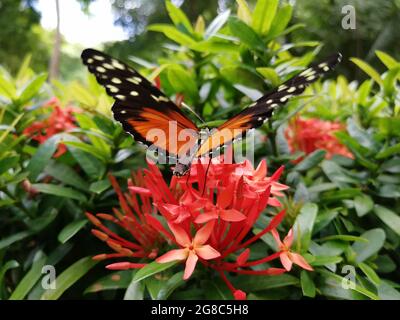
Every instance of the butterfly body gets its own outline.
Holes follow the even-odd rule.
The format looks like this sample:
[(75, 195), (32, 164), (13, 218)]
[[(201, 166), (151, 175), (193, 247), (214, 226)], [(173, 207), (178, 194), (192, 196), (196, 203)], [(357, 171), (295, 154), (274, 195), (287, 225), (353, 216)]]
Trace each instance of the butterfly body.
[(183, 113), (181, 109), (145, 78), (132, 68), (120, 61), (94, 49), (85, 49), (81, 56), (83, 62), (101, 85), (105, 88), (108, 94), (115, 99), (112, 109), (114, 117), (122, 126), (125, 131), (129, 133), (139, 142), (167, 157), (175, 161), (174, 175), (183, 176), (189, 171), (192, 161), (196, 158), (218, 154), (221, 147), (245, 136), (249, 130), (259, 127), (270, 118), (273, 112), (277, 107), (285, 104), (291, 97), (301, 94), (309, 84), (317, 80), (320, 76), (333, 69), (341, 60), (341, 55), (337, 54), (330, 57), (323, 62), (308, 68), (262, 97), (217, 128), (211, 130), (205, 129), (201, 130)]

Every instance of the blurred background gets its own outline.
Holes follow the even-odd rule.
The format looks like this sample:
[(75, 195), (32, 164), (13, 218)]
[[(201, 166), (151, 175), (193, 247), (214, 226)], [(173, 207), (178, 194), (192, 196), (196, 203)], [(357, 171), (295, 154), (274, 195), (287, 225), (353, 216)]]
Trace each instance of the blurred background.
[[(164, 7), (163, 0), (23, 0), (0, 0), (0, 64), (13, 73), (17, 70), (26, 54), (32, 54), (33, 64), (36, 72), (49, 71), (51, 78), (59, 78), (64, 81), (83, 77), (84, 70), (79, 60), (80, 53), (83, 48), (92, 47), (103, 49), (112, 54), (123, 59), (133, 55), (145, 59), (150, 57), (154, 60), (157, 56), (163, 54), (163, 49), (158, 47), (163, 38), (162, 34), (144, 30), (153, 22), (162, 23), (169, 21), (168, 14)], [(380, 65), (373, 59), (375, 50), (382, 50), (396, 58), (400, 58), (400, 31), (397, 24), (400, 19), (400, 0), (323, 0), (319, 1), (303, 0), (286, 1), (294, 6), (294, 14), (290, 25), (305, 24), (305, 28), (299, 29), (288, 35), (290, 41), (320, 41), (324, 43), (321, 56), (339, 50), (347, 57), (358, 57), (370, 63), (379, 69)], [(182, 8), (194, 23), (201, 12), (207, 24), (218, 13), (235, 6), (235, 0), (200, 0), (173, 0), (174, 4)], [(346, 5), (352, 5), (356, 10), (356, 29), (345, 30), (339, 27), (344, 16), (341, 9)], [(340, 71), (353, 78), (360, 78), (364, 75), (353, 65), (344, 65)], [(293, 49), (300, 54), (305, 48)], [(250, 0), (249, 4), (254, 6), (255, 0)]]

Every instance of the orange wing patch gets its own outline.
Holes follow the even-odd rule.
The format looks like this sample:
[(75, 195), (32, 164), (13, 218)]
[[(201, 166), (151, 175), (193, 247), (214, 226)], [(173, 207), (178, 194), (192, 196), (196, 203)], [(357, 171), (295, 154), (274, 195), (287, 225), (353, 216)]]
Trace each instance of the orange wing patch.
[(239, 114), (238, 115), (229, 120), (216, 129), (211, 134), (204, 142), (197, 151), (195, 157), (200, 157), (205, 155), (221, 146), (226, 145), (232, 143), (233, 140), (243, 136), (243, 135), (247, 130), (252, 128), (252, 114), (245, 115)]
[(169, 154), (180, 157), (180, 156), (184, 155), (195, 146), (198, 138), (198, 128), (190, 121), (189, 121), (179, 113), (169, 110), (164, 113), (150, 108), (144, 107), (136, 118), (127, 119), (126, 121), (132, 128), (132, 129), (150, 144), (154, 145), (156, 148), (167, 151)]

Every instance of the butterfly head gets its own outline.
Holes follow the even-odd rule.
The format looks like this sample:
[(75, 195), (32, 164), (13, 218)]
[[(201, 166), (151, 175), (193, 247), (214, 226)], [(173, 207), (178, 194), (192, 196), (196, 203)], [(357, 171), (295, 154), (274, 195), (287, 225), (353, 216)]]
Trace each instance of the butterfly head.
[(180, 177), (184, 176), (188, 173), (189, 169), (190, 171), (191, 163), (186, 164), (179, 162), (178, 162), (175, 167), (173, 171), (173, 175)]

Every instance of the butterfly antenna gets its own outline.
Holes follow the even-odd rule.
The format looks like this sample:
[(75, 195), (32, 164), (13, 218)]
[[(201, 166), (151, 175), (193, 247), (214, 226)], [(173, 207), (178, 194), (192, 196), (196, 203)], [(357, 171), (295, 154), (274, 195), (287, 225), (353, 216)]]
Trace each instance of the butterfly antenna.
[(192, 113), (204, 124), (205, 124), (205, 122), (193, 109), (184, 102), (182, 100), (181, 105), (181, 106), (188, 110)]

